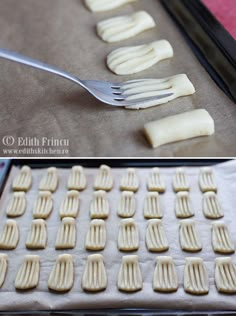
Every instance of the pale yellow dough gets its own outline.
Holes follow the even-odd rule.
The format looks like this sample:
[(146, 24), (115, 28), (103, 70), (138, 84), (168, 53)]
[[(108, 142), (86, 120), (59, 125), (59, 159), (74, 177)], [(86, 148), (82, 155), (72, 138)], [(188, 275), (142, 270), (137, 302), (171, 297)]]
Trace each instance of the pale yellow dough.
[(47, 227), (46, 222), (42, 219), (36, 219), (32, 221), (30, 232), (29, 232), (26, 243), (26, 247), (29, 249), (44, 249), (46, 248), (47, 240)]
[(7, 220), (1, 233), (0, 238), (0, 249), (7, 250), (12, 250), (16, 248), (18, 244), (19, 240), (19, 231), (18, 226), (16, 221), (12, 220)]
[(135, 222), (132, 218), (129, 218), (121, 220), (119, 229), (118, 238), (118, 247), (120, 251), (133, 251), (138, 249), (139, 247), (139, 235), (138, 228)]
[(146, 245), (148, 250), (152, 252), (160, 252), (165, 251), (169, 249), (168, 241), (165, 232), (164, 228), (162, 224), (162, 221), (158, 219), (152, 219), (148, 221), (148, 223), (146, 231)]
[(61, 219), (62, 218), (67, 217), (71, 217), (76, 218), (78, 214), (79, 210), (79, 192), (75, 190), (70, 190), (72, 191), (68, 191), (60, 206), (60, 211), (59, 211)]
[(106, 240), (106, 229), (104, 220), (100, 219), (95, 219), (90, 222), (90, 225), (87, 233), (85, 247), (87, 250), (91, 250), (95, 251), (102, 250), (105, 248)]
[(70, 217), (64, 217), (62, 220), (62, 221), (58, 230), (55, 247), (57, 249), (72, 249), (75, 247), (76, 243), (76, 226), (75, 219)]
[(21, 216), (25, 213), (26, 209), (27, 203), (25, 192), (21, 191), (23, 192), (14, 192), (12, 197), (7, 207), (6, 212), (7, 216), (10, 217), (16, 217)]
[(36, 219), (47, 219), (51, 213), (53, 209), (53, 202), (52, 193), (48, 191), (42, 191), (40, 192), (39, 192), (38, 196), (34, 204), (33, 209), (33, 217)]
[(160, 169), (157, 167), (156, 167), (152, 169), (149, 175), (147, 185), (148, 191), (156, 191), (160, 193), (161, 193), (165, 192), (166, 188), (166, 186), (163, 177), (160, 172)]
[(196, 229), (195, 222), (192, 220), (187, 219), (185, 220), (181, 220), (180, 223), (180, 242), (182, 250), (190, 252), (197, 252), (201, 250), (202, 249), (202, 245), (200, 239), (199, 240), (199, 235)]
[(43, 177), (40, 182), (39, 186), (39, 190), (42, 191), (46, 191), (55, 192), (58, 186), (59, 179), (58, 177), (57, 170), (55, 167), (51, 167), (47, 169), (47, 172)]
[(217, 289), (220, 293), (229, 294), (236, 294), (236, 267), (234, 263), (233, 262), (231, 257), (223, 257), (219, 258), (215, 258), (215, 281)]
[(134, 168), (128, 168), (126, 171), (126, 173), (124, 173), (121, 179), (120, 188), (123, 191), (130, 191), (135, 192), (138, 190), (139, 186), (139, 179)]
[(118, 205), (117, 214), (121, 217), (126, 217), (128, 218), (133, 216), (135, 212), (136, 208), (136, 200), (133, 192), (129, 191), (124, 191), (121, 193), (121, 197)]
[(168, 256), (158, 256), (156, 260), (156, 265), (153, 278), (153, 288), (155, 291), (167, 293), (173, 292), (177, 291), (178, 287), (178, 278), (175, 267), (174, 262), (172, 257)]
[(188, 191), (179, 191), (181, 192), (177, 192), (176, 197), (175, 205), (175, 209), (176, 217), (179, 218), (188, 218), (194, 216), (194, 212), (192, 208), (192, 206), (190, 202), (189, 193)]
[(133, 2), (138, 1), (136, 0), (85, 0), (85, 3), (89, 10), (90, 10), (93, 12), (100, 12), (112, 10), (117, 8), (123, 5)]
[(13, 182), (12, 189), (15, 191), (27, 191), (31, 188), (32, 184), (32, 175), (31, 168), (27, 166), (23, 166), (20, 171), (16, 177)]
[(148, 219), (157, 218), (162, 218), (162, 212), (160, 204), (160, 197), (158, 192), (148, 192), (145, 199), (144, 204), (144, 217)]
[(101, 165), (99, 169), (98, 173), (95, 178), (94, 187), (95, 190), (100, 190), (109, 191), (112, 189), (113, 185), (113, 179), (112, 172), (110, 167), (105, 165)]
[(18, 290), (28, 290), (37, 287), (38, 283), (39, 283), (40, 269), (40, 257), (37, 255), (25, 255), (24, 260), (19, 269), (15, 280), (15, 288)]
[(106, 219), (109, 215), (109, 201), (108, 201), (106, 196), (106, 192), (102, 190), (100, 190), (93, 193), (93, 200), (91, 201), (90, 210), (90, 215), (91, 219)]
[(5, 281), (6, 276), (8, 267), (8, 256), (5, 254), (0, 253), (0, 288), (2, 287)]
[(216, 194), (214, 193), (216, 192), (207, 191), (209, 192), (204, 193), (203, 198), (203, 212), (206, 217), (210, 219), (218, 219), (224, 216), (224, 214), (218, 199)]
[(215, 252), (223, 254), (231, 254), (235, 252), (235, 249), (233, 240), (230, 235), (230, 233), (227, 226), (226, 226), (224, 222), (218, 221), (219, 222), (214, 222), (212, 225), (212, 245)]
[(142, 275), (138, 260), (139, 260), (137, 255), (128, 255), (122, 257), (122, 262), (118, 275), (118, 280), (117, 284), (118, 288), (120, 291), (129, 292), (135, 292), (141, 290), (143, 286)]
[(208, 167), (204, 167), (200, 169), (199, 178), (199, 185), (202, 192), (212, 191), (216, 192), (217, 190), (217, 186), (215, 180), (215, 179), (212, 168)]
[(69, 191), (70, 190), (76, 190), (81, 191), (85, 189), (87, 184), (87, 182), (83, 167), (81, 166), (73, 166), (71, 170), (71, 172), (69, 176), (67, 186)]
[(184, 191), (189, 191), (190, 187), (188, 179), (186, 174), (184, 168), (177, 168), (176, 171), (175, 175), (173, 179), (173, 188), (175, 192)]

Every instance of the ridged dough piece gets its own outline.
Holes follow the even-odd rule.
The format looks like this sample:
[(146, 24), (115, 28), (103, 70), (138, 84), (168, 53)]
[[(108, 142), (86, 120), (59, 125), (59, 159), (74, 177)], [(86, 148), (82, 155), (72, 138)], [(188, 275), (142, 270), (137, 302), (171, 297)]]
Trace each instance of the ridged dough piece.
[(90, 222), (90, 225), (87, 233), (85, 246), (87, 250), (91, 250), (95, 251), (102, 250), (105, 248), (106, 240), (106, 229), (104, 220), (100, 219), (95, 219)]
[(152, 252), (160, 252), (165, 251), (169, 249), (168, 241), (166, 237), (165, 231), (161, 220), (157, 219), (152, 219), (148, 221), (148, 223), (146, 231), (146, 245), (148, 250)]
[(0, 288), (2, 287), (5, 281), (6, 276), (8, 267), (8, 256), (6, 254), (2, 254), (1, 252), (0, 257)]
[(166, 188), (166, 186), (163, 178), (161, 174), (160, 175), (160, 170), (158, 167), (154, 167), (156, 168), (153, 168), (150, 174), (149, 173), (148, 181), (147, 185), (148, 191), (156, 191), (160, 193), (161, 193), (165, 192)]
[(120, 188), (123, 191), (131, 191), (135, 192), (138, 190), (139, 186), (139, 179), (134, 168), (128, 168), (126, 172), (127, 173), (124, 173), (121, 179)]
[(42, 191), (46, 191), (55, 192), (58, 186), (59, 179), (58, 176), (57, 172), (57, 168), (53, 167), (49, 167), (51, 168), (48, 168), (46, 173), (41, 180), (39, 186), (39, 190)]
[(173, 187), (175, 192), (184, 191), (189, 191), (190, 188), (188, 179), (187, 178), (184, 168), (177, 168), (176, 171), (175, 175), (173, 179)]
[(53, 209), (53, 202), (52, 193), (48, 191), (42, 191), (40, 192), (39, 192), (38, 196), (34, 204), (33, 209), (33, 217), (36, 219), (47, 219), (51, 213)]
[(62, 218), (67, 217), (71, 217), (76, 218), (78, 214), (79, 210), (79, 192), (75, 190), (72, 190), (67, 192), (65, 197), (61, 204), (60, 209), (60, 217)]
[(106, 192), (102, 190), (100, 190), (93, 193), (93, 199), (90, 206), (90, 215), (91, 219), (105, 219), (108, 217), (109, 213), (109, 201), (108, 201), (106, 196)]
[(120, 48), (113, 51), (108, 55), (107, 60), (107, 65), (111, 71), (118, 75), (123, 75), (134, 74), (149, 68), (161, 61), (173, 57), (174, 52), (171, 44), (166, 40), (160, 40), (147, 44)]
[(8, 250), (12, 250), (16, 248), (18, 244), (19, 240), (19, 231), (18, 226), (16, 221), (12, 220), (7, 220), (0, 236), (0, 249)]
[(40, 257), (37, 255), (26, 255), (23, 262), (20, 267), (16, 276), (15, 283), (15, 288), (18, 290), (29, 290), (34, 288), (38, 286), (39, 281), (40, 271)]
[(48, 282), (48, 288), (51, 290), (58, 292), (66, 292), (71, 290), (73, 286), (74, 280), (74, 271), (73, 256), (69, 254), (63, 254), (58, 256), (57, 260), (50, 274)]
[(138, 257), (137, 255), (128, 255), (122, 257), (122, 262), (118, 275), (118, 281), (117, 285), (119, 290), (121, 291), (128, 292), (135, 292), (141, 290), (143, 286), (141, 269), (140, 268), (139, 264)]
[(208, 167), (204, 167), (200, 169), (199, 178), (199, 185), (202, 192), (212, 191), (216, 192), (217, 191), (217, 187), (214, 176), (212, 168)]
[(7, 216), (10, 217), (16, 217), (21, 216), (25, 213), (26, 209), (27, 203), (25, 192), (21, 191), (23, 192), (14, 192), (10, 201), (7, 207), (6, 212)]
[(162, 214), (160, 203), (160, 197), (158, 192), (148, 192), (144, 202), (144, 217), (148, 219), (157, 218), (162, 218), (163, 215)]
[(32, 175), (31, 168), (27, 166), (23, 166), (18, 174), (14, 180), (12, 185), (12, 189), (15, 191), (27, 191), (31, 188), (32, 184)]
[(118, 247), (120, 251), (134, 251), (138, 249), (139, 247), (139, 235), (138, 228), (133, 218), (129, 218), (127, 219), (123, 219), (120, 224), (118, 236)]
[(107, 285), (107, 278), (106, 271), (103, 259), (103, 256), (99, 254), (92, 254), (94, 255), (89, 255), (87, 259), (86, 265), (82, 279), (82, 287), (84, 291), (95, 292), (101, 291), (106, 289)]
[(231, 294), (236, 294), (236, 267), (232, 261), (232, 258), (228, 257), (225, 257), (221, 258), (216, 258), (215, 261), (215, 281), (217, 289), (220, 293)]
[(154, 271), (153, 282), (153, 288), (155, 291), (167, 293), (173, 292), (177, 291), (178, 287), (178, 277), (176, 271), (174, 262), (172, 257), (168, 256), (158, 256), (156, 260), (156, 266)]
[(198, 236), (198, 233), (196, 229), (195, 222), (192, 220), (181, 220), (180, 223), (180, 242), (182, 250), (190, 252), (197, 252), (201, 250), (202, 249), (202, 245), (200, 240)]
[(156, 26), (154, 19), (145, 11), (139, 11), (130, 15), (114, 17), (98, 23), (97, 26), (97, 33), (101, 39), (105, 41), (110, 43), (117, 42), (128, 39), (137, 35)]
[(231, 254), (235, 252), (234, 243), (232, 239), (231, 238), (228, 228), (225, 224), (226, 223), (219, 221), (221, 222), (216, 222), (212, 224), (212, 245), (215, 252), (225, 254)]
[(112, 189), (113, 185), (113, 178), (112, 174), (111, 169), (110, 167), (105, 165), (101, 165), (99, 169), (98, 173), (95, 178), (94, 187), (95, 190), (100, 190), (109, 191)]
[(62, 220), (62, 221), (58, 230), (55, 247), (57, 249), (72, 249), (75, 247), (76, 243), (76, 224), (74, 218), (68, 217), (64, 217)]
[(216, 194), (213, 192), (210, 191), (203, 194), (203, 212), (206, 217), (210, 219), (218, 219), (223, 217), (224, 215), (223, 211), (220, 204)]
[(188, 293), (196, 295), (201, 295), (208, 294), (209, 290), (209, 286), (208, 273), (204, 263), (202, 259), (198, 257), (189, 257), (187, 258), (186, 259), (186, 263), (184, 273), (184, 290)]
[(90, 10), (93, 12), (100, 12), (107, 11), (118, 8), (119, 7), (125, 4), (126, 4), (137, 1), (137, 0), (98, 0), (85, 0), (85, 3), (89, 10)]
[(179, 218), (188, 218), (194, 216), (194, 212), (192, 208), (192, 206), (190, 202), (189, 193), (188, 191), (179, 191), (181, 192), (177, 192), (176, 197), (175, 205), (175, 209), (176, 217)]
[(121, 193), (121, 197), (118, 206), (117, 214), (121, 217), (122, 217), (126, 218), (131, 217), (134, 215), (136, 208), (136, 200), (133, 192), (129, 191), (124, 191)]
[(70, 190), (76, 190), (81, 191), (85, 189), (87, 185), (87, 182), (83, 167), (81, 166), (73, 166), (71, 170), (71, 172), (69, 176), (67, 186), (69, 191)]
[(44, 249), (46, 248), (47, 240), (47, 227), (46, 222), (42, 219), (36, 219), (32, 221), (30, 232), (29, 232), (26, 243), (26, 247), (29, 249)]

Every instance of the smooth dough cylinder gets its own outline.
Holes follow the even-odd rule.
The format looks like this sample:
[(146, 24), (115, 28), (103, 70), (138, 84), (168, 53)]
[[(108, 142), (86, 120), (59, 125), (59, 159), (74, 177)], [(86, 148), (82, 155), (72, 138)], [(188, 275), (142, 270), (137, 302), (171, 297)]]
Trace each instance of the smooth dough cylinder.
[(118, 8), (119, 7), (126, 4), (137, 1), (138, 0), (85, 0), (85, 4), (88, 8), (90, 10), (93, 12), (100, 12), (107, 11)]
[(214, 126), (214, 122), (212, 118), (206, 110), (202, 109), (199, 109), (164, 118), (160, 120), (148, 123), (144, 127), (144, 132), (149, 142), (154, 149), (162, 145), (201, 136), (213, 135), (215, 130)]

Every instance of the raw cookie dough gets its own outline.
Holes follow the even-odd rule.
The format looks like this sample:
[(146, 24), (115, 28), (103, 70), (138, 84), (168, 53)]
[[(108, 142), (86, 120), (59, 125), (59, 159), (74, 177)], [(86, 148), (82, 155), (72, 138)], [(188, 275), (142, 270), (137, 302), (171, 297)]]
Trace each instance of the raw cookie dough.
[(160, 205), (160, 197), (158, 192), (148, 192), (145, 198), (144, 205), (144, 217), (148, 219), (157, 218), (162, 218), (162, 213)]
[(121, 178), (120, 189), (124, 191), (131, 191), (135, 192), (138, 190), (139, 186), (139, 179), (136, 173), (136, 169), (134, 168), (128, 168)]
[(20, 171), (16, 177), (13, 182), (12, 189), (15, 191), (27, 191), (31, 188), (32, 182), (32, 175), (31, 168), (27, 166), (23, 166)]
[(69, 191), (70, 190), (76, 190), (81, 191), (85, 189), (87, 184), (86, 177), (84, 173), (84, 170), (82, 166), (73, 166), (71, 170), (71, 172), (69, 176), (67, 186)]
[(109, 213), (109, 201), (108, 201), (106, 196), (106, 192), (102, 190), (100, 190), (93, 193), (93, 199), (90, 206), (90, 215), (91, 219), (105, 219), (108, 217)]
[(105, 248), (106, 240), (106, 229), (104, 220), (100, 219), (95, 219), (90, 222), (90, 225), (87, 233), (85, 246), (86, 250), (91, 250), (95, 251), (102, 250)]
[(213, 171), (210, 167), (204, 167), (200, 169), (199, 178), (199, 185), (202, 192), (212, 191), (217, 192), (217, 187), (214, 176)]
[(12, 220), (7, 220), (1, 233), (0, 238), (0, 249), (7, 250), (12, 250), (16, 248), (18, 244), (19, 240), (19, 231), (18, 226), (16, 221)]
[(74, 280), (74, 271), (73, 256), (69, 254), (63, 254), (58, 256), (57, 260), (50, 274), (48, 282), (48, 288), (51, 290), (58, 292), (66, 292), (71, 290), (73, 286)]
[(181, 220), (180, 223), (180, 232), (179, 230), (180, 236), (180, 242), (182, 250), (190, 252), (197, 252), (201, 250), (202, 248), (201, 242), (199, 238), (198, 233), (195, 226), (195, 222), (192, 220), (186, 219), (188, 220)]
[(114, 17), (98, 23), (97, 26), (97, 33), (101, 39), (105, 41), (110, 43), (117, 42), (128, 39), (137, 35), (156, 26), (154, 19), (145, 11), (139, 11), (130, 15)]
[(158, 256), (156, 260), (156, 265), (153, 278), (153, 288), (154, 290), (159, 292), (168, 293), (177, 291), (178, 287), (178, 278), (175, 267), (174, 262), (172, 257), (168, 256)]
[(216, 258), (215, 261), (215, 281), (217, 289), (220, 293), (229, 294), (236, 294), (236, 267), (232, 261), (232, 258), (228, 257), (225, 257), (221, 258)]
[(126, 47), (120, 48), (113, 51), (108, 55), (107, 60), (107, 64), (109, 69), (113, 72), (118, 75), (125, 75), (134, 74), (149, 68), (161, 61), (170, 58), (174, 55), (173, 49), (170, 43), (166, 40), (159, 40), (161, 41), (156, 41), (148, 44), (136, 46)]
[(19, 269), (15, 280), (15, 288), (18, 290), (28, 290), (37, 287), (38, 283), (39, 283), (40, 269), (40, 257), (37, 255), (25, 255), (24, 260)]
[(1, 252), (0, 257), (0, 289), (3, 285), (6, 277), (8, 266), (8, 256), (6, 254), (2, 254)]
[(6, 212), (7, 216), (10, 217), (16, 217), (21, 216), (25, 213), (27, 204), (25, 192), (21, 191), (23, 192), (14, 192), (10, 201), (7, 207)]
[(148, 221), (148, 223), (146, 231), (146, 245), (148, 250), (152, 252), (160, 252), (165, 251), (169, 249), (168, 241), (166, 237), (165, 231), (161, 220), (157, 219), (152, 219)]
[(205, 265), (202, 259), (197, 257), (187, 257), (186, 259), (186, 263), (184, 273), (184, 290), (188, 293), (196, 295), (203, 295), (208, 294), (209, 290), (209, 286), (208, 273), (206, 269)]
[(210, 219), (215, 219), (222, 218), (224, 215), (223, 211), (216, 195), (215, 192), (209, 192), (211, 191), (204, 193), (203, 198), (203, 212), (206, 217)]
[(212, 242), (213, 250), (218, 253), (225, 254), (231, 254), (235, 252), (234, 243), (230, 235), (230, 233), (227, 226), (226, 226), (224, 222), (218, 221), (219, 222), (214, 222), (212, 225)]
[(122, 262), (118, 275), (118, 280), (117, 284), (118, 288), (120, 291), (129, 292), (135, 292), (141, 290), (143, 286), (142, 277), (142, 276), (137, 255), (128, 255), (122, 257)]
[(117, 213), (120, 217), (124, 217), (128, 218), (133, 216), (135, 212), (136, 208), (136, 200), (133, 192), (129, 191), (124, 191), (121, 193), (121, 197), (118, 206)]
[(37, 199), (34, 204), (33, 209), (33, 217), (36, 219), (47, 219), (51, 213), (53, 208), (53, 204), (52, 193), (48, 191), (42, 191), (40, 192), (39, 193)]
[(177, 192), (176, 197), (175, 205), (175, 209), (176, 217), (179, 218), (188, 218), (194, 216), (194, 214), (191, 203), (190, 204), (189, 192), (187, 191), (179, 191), (181, 192)]
[(177, 168), (176, 171), (175, 175), (173, 179), (173, 188), (175, 192), (184, 191), (189, 191), (190, 187), (189, 182), (187, 178), (187, 176), (185, 172), (184, 168)]
[(39, 186), (39, 190), (42, 191), (46, 191), (55, 192), (57, 188), (59, 180), (57, 172), (57, 170), (55, 167), (51, 167), (47, 169), (47, 172), (43, 177), (40, 182)]
[(94, 255), (89, 255), (87, 259), (86, 265), (82, 279), (82, 287), (84, 291), (95, 292), (101, 291), (106, 289), (107, 285), (107, 277), (104, 263), (103, 258), (103, 256), (99, 254), (92, 254)]
[(160, 169), (157, 167), (156, 167), (151, 170), (151, 171), (148, 178), (147, 187), (148, 191), (156, 191), (160, 193), (161, 193), (165, 192), (166, 188), (166, 186), (163, 178), (161, 174), (160, 173)]
[(118, 238), (118, 247), (120, 251), (133, 251), (138, 250), (139, 246), (139, 235), (138, 228), (133, 218), (122, 219), (121, 221), (119, 229)]
[(62, 221), (58, 230), (55, 247), (57, 249), (72, 249), (75, 247), (76, 243), (76, 226), (75, 219), (70, 217), (64, 217), (62, 220)]
[(105, 165), (101, 165), (99, 169), (99, 171), (95, 178), (94, 187), (95, 190), (100, 190), (109, 191), (112, 189), (113, 185), (113, 179), (111, 169), (110, 167)]
[(137, 1), (137, 0), (99, 0), (85, 0), (85, 3), (88, 8), (93, 12), (99, 12), (106, 11), (110, 10), (115, 9), (125, 4), (126, 4)]
[(44, 249), (46, 248), (47, 240), (47, 229), (46, 222), (42, 219), (36, 219), (32, 221), (31, 228), (27, 238), (26, 244), (26, 248), (31, 249)]
[(78, 214), (79, 210), (79, 192), (75, 190), (70, 190), (72, 191), (68, 191), (60, 206), (60, 211), (59, 211), (61, 219), (62, 218), (67, 217), (71, 217), (76, 218)]

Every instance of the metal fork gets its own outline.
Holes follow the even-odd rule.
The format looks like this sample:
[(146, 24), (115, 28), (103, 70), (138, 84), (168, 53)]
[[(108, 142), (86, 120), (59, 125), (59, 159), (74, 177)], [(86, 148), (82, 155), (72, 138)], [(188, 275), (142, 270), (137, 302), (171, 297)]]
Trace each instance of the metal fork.
[[(168, 97), (172, 95), (172, 93), (165, 94), (153, 97), (136, 99), (134, 100), (127, 100), (127, 94), (126, 96), (122, 87), (128, 82), (118, 83), (111, 82), (92, 80), (83, 80), (67, 72), (55, 67), (28, 57), (22, 55), (16, 52), (5, 49), (0, 49), (0, 57), (9, 60), (16, 62), (36, 68), (47, 72), (52, 73), (72, 81), (80, 85), (96, 98), (102, 102), (114, 106), (123, 107), (127, 106), (136, 105), (153, 100), (157, 100)], [(140, 79), (136, 81), (140, 83)]]

